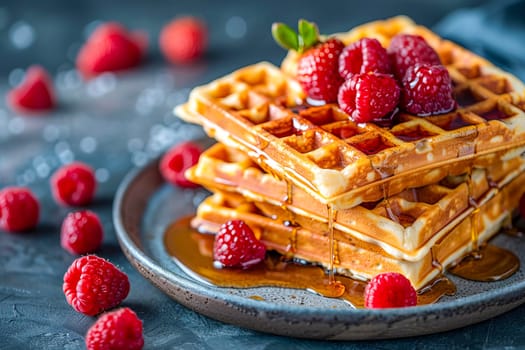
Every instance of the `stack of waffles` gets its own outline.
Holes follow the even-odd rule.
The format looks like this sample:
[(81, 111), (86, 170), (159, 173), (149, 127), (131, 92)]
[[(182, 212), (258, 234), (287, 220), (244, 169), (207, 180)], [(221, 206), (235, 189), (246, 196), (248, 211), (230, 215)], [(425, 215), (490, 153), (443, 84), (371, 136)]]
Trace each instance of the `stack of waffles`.
[(483, 59), (403, 17), (369, 23), (337, 36), (346, 44), (364, 37), (376, 38), (386, 47), (393, 36), (400, 33), (420, 34), (436, 51), (452, 77), (458, 108), (450, 113), (421, 118), (400, 111), (393, 125), (356, 124), (335, 104), (311, 106), (293, 75), (297, 57), (289, 53), (280, 68), (264, 62), (243, 68), (192, 91), (188, 102), (176, 108), (176, 113), (184, 120), (202, 125), (206, 132), (218, 142), (203, 153), (198, 164), (187, 172), (188, 178), (214, 192), (199, 207), (192, 225), (202, 232), (216, 232), (221, 224), (230, 219), (241, 219), (248, 223), (268, 248), (279, 252), (288, 258), (320, 265), (360, 280), (367, 280), (381, 272), (399, 272), (406, 276), (417, 289), (421, 289), (447, 268), (478, 248), (511, 221), (511, 215), (525, 189), (525, 159), (521, 156), (525, 150), (525, 86), (514, 77), (502, 71)]

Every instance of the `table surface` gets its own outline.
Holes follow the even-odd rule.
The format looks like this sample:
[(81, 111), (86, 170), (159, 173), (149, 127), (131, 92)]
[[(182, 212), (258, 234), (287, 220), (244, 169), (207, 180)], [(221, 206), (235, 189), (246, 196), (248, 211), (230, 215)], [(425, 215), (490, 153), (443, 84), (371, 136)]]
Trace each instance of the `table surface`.
[[(87, 162), (95, 168), (99, 185), (94, 203), (87, 207), (101, 216), (105, 233), (103, 247), (96, 253), (119, 265), (131, 280), (131, 293), (122, 304), (135, 310), (144, 323), (145, 349), (175, 348), (180, 349), (344, 349), (379, 348), (398, 349), (467, 348), (480, 349), (525, 347), (525, 306), (485, 322), (446, 333), (394, 340), (350, 342), (327, 342), (288, 338), (259, 333), (215, 321), (177, 304), (142, 277), (127, 261), (116, 240), (111, 213), (115, 192), (126, 173), (149, 162), (175, 143), (204, 135), (199, 128), (186, 126), (172, 114), (172, 107), (185, 100), (191, 87), (227, 73), (236, 68), (263, 60), (278, 63), (285, 53), (274, 44), (269, 34), (271, 22), (277, 20), (292, 24), (300, 17), (317, 21), (323, 33), (343, 31), (359, 23), (400, 14), (408, 15), (420, 23), (433, 27), (456, 8), (479, 5), (482, 1), (404, 2), (372, 1), (356, 6), (357, 2), (324, 1), (320, 2), (234, 2), (188, 1), (129, 1), (124, 12), (122, 2), (82, 1), (71, 3), (64, 1), (37, 2), (19, 1), (8, 6), (0, 5), (0, 96), (20, 80), (20, 71), (33, 63), (43, 64), (54, 76), (60, 107), (50, 114), (34, 117), (16, 115), (7, 108), (2, 98), (0, 102), (0, 188), (9, 185), (23, 185), (31, 188), (42, 202), (41, 220), (34, 231), (23, 234), (0, 233), (0, 349), (84, 349), (84, 335), (95, 319), (76, 312), (66, 303), (61, 287), (64, 273), (75, 257), (60, 248), (59, 233), (62, 220), (73, 208), (59, 207), (52, 199), (49, 186), (49, 175), (62, 164), (75, 160)], [(146, 29), (150, 37), (148, 60), (138, 69), (119, 75), (108, 74), (89, 82), (80, 81), (74, 69), (74, 57), (87, 32), (96, 24), (108, 20), (119, 20), (129, 27)], [(172, 66), (163, 61), (156, 43), (159, 30), (166, 21), (179, 14), (191, 14), (204, 18), (210, 28), (210, 47), (205, 59), (188, 66)], [(472, 49), (482, 50), (483, 46), (473, 45)]]

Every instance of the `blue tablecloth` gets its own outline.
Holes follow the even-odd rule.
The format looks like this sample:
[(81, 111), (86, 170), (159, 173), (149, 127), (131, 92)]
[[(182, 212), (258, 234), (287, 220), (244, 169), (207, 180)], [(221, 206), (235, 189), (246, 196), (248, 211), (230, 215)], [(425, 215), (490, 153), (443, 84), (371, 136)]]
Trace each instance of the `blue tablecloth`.
[[(117, 186), (128, 171), (156, 157), (174, 142), (200, 136), (200, 129), (185, 126), (170, 113), (173, 106), (185, 100), (191, 87), (227, 73), (235, 68), (262, 60), (278, 63), (284, 54), (273, 42), (269, 34), (271, 22), (278, 20), (292, 24), (301, 16), (318, 22), (323, 32), (338, 32), (367, 21), (402, 14), (408, 15), (418, 22), (434, 28), (441, 34), (462, 44), (525, 78), (525, 1), (499, 1), (485, 4), (481, 1), (424, 1), (312, 2), (298, 1), (282, 2), (146, 1), (111, 2), (99, 0), (70, 2), (64, 1), (0, 4), (0, 97), (19, 80), (21, 70), (34, 63), (42, 63), (54, 76), (61, 107), (49, 115), (31, 118), (15, 115), (0, 101), (0, 187), (17, 184), (29, 186), (38, 196), (43, 206), (41, 222), (35, 232), (19, 235), (0, 232), (0, 349), (82, 349), (85, 332), (96, 319), (76, 313), (66, 302), (61, 289), (63, 273), (75, 258), (59, 246), (60, 222), (70, 209), (57, 206), (51, 197), (48, 181), (50, 174), (63, 163), (76, 159), (93, 164), (100, 185), (95, 202), (89, 207), (100, 215), (106, 233), (103, 248), (97, 253), (119, 265), (131, 278), (131, 293), (122, 305), (132, 307), (144, 322), (145, 349), (350, 349), (373, 348), (466, 349), (525, 348), (525, 306), (483, 323), (441, 334), (396, 340), (335, 343), (294, 339), (259, 333), (215, 321), (195, 313), (172, 301), (134, 270), (124, 256), (116, 240), (111, 215), (112, 203)], [(150, 35), (151, 43), (148, 62), (138, 69), (123, 75), (108, 75), (84, 84), (72, 69), (74, 56), (87, 31), (99, 20), (117, 19), (132, 28), (145, 28)], [(157, 49), (156, 38), (161, 25), (174, 16), (188, 13), (203, 17), (210, 27), (210, 49), (205, 59), (191, 66), (170, 66), (163, 61)]]

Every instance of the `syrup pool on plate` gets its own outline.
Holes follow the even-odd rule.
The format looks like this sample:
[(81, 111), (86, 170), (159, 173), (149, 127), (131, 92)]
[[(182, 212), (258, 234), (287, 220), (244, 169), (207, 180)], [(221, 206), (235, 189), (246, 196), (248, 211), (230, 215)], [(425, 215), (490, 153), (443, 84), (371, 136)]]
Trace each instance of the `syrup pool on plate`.
[[(200, 233), (190, 227), (191, 217), (185, 217), (171, 224), (165, 232), (164, 241), (166, 251), (185, 272), (194, 278), (206, 283), (222, 287), (246, 288), (257, 287), (280, 287), (307, 290), (326, 297), (336, 297), (344, 300), (357, 308), (362, 308), (364, 304), (364, 290), (366, 286), (366, 282), (355, 280), (345, 276), (337, 275), (336, 284), (331, 283), (329, 276), (322, 267), (287, 260), (283, 256), (273, 252), (269, 252), (264, 262), (247, 270), (232, 268), (215, 268), (213, 261), (213, 235)], [(418, 293), (418, 305), (434, 303), (445, 295), (453, 295), (456, 290), (455, 286), (445, 275), (440, 275)], [(261, 300), (261, 297), (253, 296), (254, 300)]]

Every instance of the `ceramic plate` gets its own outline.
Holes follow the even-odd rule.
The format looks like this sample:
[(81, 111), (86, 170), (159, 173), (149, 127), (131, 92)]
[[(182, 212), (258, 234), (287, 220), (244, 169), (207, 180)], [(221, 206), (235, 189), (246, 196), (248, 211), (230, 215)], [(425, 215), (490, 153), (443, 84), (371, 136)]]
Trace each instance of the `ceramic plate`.
[[(127, 258), (140, 273), (176, 301), (202, 314), (224, 322), (272, 334), (307, 338), (347, 340), (392, 338), (428, 334), (457, 328), (485, 320), (505, 312), (525, 302), (525, 281), (523, 268), (505, 281), (485, 283), (475, 282), (449, 277), (457, 285), (457, 294), (452, 297), (445, 297), (435, 304), (407, 308), (374, 310), (368, 309), (354, 309), (342, 300), (326, 298), (301, 290), (277, 288), (258, 288), (240, 289), (215, 287), (188, 275), (174, 262), (164, 249), (163, 238), (167, 226), (178, 218), (193, 213), (197, 204), (208, 194), (201, 190), (181, 190), (164, 182), (158, 171), (157, 162), (129, 174), (119, 188), (114, 205), (114, 221), (119, 242)], [(525, 262), (525, 238), (500, 235), (492, 243), (512, 251)]]

